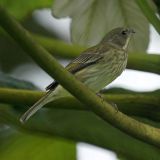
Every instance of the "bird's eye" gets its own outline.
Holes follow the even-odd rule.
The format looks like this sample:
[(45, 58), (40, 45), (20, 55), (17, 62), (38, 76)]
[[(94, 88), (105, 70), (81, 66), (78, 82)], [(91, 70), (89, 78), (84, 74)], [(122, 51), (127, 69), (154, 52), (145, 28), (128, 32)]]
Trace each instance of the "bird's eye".
[(123, 34), (121, 35), (126, 35), (127, 33), (126, 29), (125, 31), (124, 29), (121, 33)]

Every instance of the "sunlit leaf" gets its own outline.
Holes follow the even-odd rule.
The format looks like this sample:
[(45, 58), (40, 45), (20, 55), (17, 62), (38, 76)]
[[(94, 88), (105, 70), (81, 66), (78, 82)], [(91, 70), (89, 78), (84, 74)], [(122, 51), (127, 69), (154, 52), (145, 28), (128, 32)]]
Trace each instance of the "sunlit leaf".
[(53, 1), (54, 0), (33, 0), (35, 1), (31, 0), (0, 0), (0, 4), (7, 8), (11, 13), (19, 19), (23, 18), (27, 15), (31, 13), (34, 9), (43, 8), (49, 7), (49, 9), (51, 5)]
[(52, 11), (54, 16), (59, 17), (59, 18), (68, 16), (72, 18), (71, 29), (71, 35), (73, 43), (77, 43), (86, 46), (90, 46), (95, 44), (99, 42), (107, 32), (111, 30), (116, 27), (124, 26), (128, 26), (134, 29), (136, 33), (130, 44), (130, 50), (142, 51), (146, 50), (148, 45), (149, 39), (149, 24), (137, 5), (134, 0), (129, 1), (125, 0), (80, 0), (82, 1), (76, 0), (55, 0)]
[(0, 148), (0, 159), (3, 160), (45, 160), (43, 159), (50, 160), (62, 160), (66, 159), (71, 160), (75, 160), (76, 154), (76, 152), (75, 143), (69, 141), (58, 139), (46, 137), (30, 135), (28, 134), (23, 134), (18, 132), (14, 132), (10, 129), (8, 129), (8, 133), (6, 135), (6, 131), (4, 132), (0, 131), (0, 141), (1, 139)]

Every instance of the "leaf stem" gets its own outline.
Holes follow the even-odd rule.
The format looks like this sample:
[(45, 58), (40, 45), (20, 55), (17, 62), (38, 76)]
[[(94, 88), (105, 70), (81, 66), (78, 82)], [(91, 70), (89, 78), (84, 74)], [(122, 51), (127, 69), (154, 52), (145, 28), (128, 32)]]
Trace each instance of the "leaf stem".
[[(122, 94), (117, 92), (115, 93), (106, 93), (102, 94), (102, 96), (106, 102), (111, 102), (117, 104), (119, 110), (126, 114), (131, 115), (144, 117), (148, 118), (152, 120), (160, 121), (160, 102), (159, 95), (155, 95), (155, 93), (153, 92), (139, 93), (124, 93)], [(45, 94), (45, 92), (27, 90), (0, 88), (0, 102), (15, 105), (22, 105), (29, 106), (33, 104)], [(88, 110), (88, 109), (73, 97), (65, 97), (55, 100), (44, 107), (48, 107), (52, 109), (59, 109), (84, 110)], [(146, 112), (148, 110), (151, 112)]]
[[(63, 58), (73, 58), (79, 55), (85, 48), (86, 47), (81, 47), (77, 45), (74, 45), (68, 44), (59, 40), (56, 40), (52, 38), (48, 38), (40, 36), (34, 34), (33, 36), (37, 41), (38, 42), (46, 48), (52, 55), (57, 56)], [(130, 69), (138, 70), (148, 72), (159, 74), (160, 74), (160, 55), (154, 54), (141, 53), (137, 53), (133, 52), (135, 53), (130, 53), (129, 56), (128, 61), (127, 68)]]

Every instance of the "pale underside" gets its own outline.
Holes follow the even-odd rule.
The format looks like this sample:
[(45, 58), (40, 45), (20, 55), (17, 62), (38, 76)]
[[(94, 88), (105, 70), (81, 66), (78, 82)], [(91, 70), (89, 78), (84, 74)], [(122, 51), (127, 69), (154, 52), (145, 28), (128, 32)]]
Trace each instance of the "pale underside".
[[(109, 84), (121, 74), (126, 67), (127, 62), (127, 58), (128, 56), (125, 50), (121, 49), (114, 48), (110, 48), (111, 47), (110, 45), (109, 50), (107, 46), (106, 51), (101, 58), (96, 58), (98, 63), (95, 63), (84, 68), (78, 71), (74, 74), (76, 78), (82, 82), (93, 91), (96, 93), (100, 91), (102, 89)], [(64, 88), (59, 85), (55, 88), (53, 95), (60, 97), (63, 96), (70, 95)], [(70, 67), (73, 68), (73, 66), (76, 67), (80, 65), (80, 64), (79, 59), (76, 59), (65, 68), (70, 71)], [(100, 57), (100, 53), (96, 53), (96, 52), (91, 56), (95, 56), (95, 59), (98, 54), (99, 54), (99, 57)], [(79, 63), (77, 66), (78, 61)], [(81, 63), (83, 63), (82, 60)]]

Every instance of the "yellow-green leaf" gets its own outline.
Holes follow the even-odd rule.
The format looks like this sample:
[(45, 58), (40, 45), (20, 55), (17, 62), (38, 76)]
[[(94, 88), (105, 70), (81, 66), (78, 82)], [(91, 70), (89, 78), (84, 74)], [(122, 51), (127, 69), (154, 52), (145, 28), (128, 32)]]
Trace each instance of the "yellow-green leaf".
[(54, 0), (0, 0), (0, 4), (7, 8), (11, 13), (11, 14), (15, 16), (19, 19), (21, 19), (28, 15), (30, 13), (35, 9), (41, 8), (50, 7), (53, 1)]
[(0, 135), (0, 141), (1, 139), (0, 148), (0, 159), (3, 160), (45, 160), (43, 159), (50, 160), (62, 160), (66, 159), (71, 160), (75, 160), (76, 158), (76, 150), (75, 143), (65, 140), (46, 137), (32, 135), (19, 133), (16, 132), (12, 134), (12, 130), (8, 130), (9, 134), (5, 134), (1, 130)]

